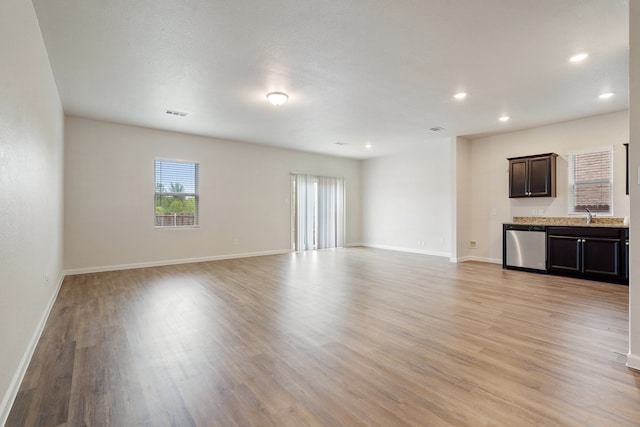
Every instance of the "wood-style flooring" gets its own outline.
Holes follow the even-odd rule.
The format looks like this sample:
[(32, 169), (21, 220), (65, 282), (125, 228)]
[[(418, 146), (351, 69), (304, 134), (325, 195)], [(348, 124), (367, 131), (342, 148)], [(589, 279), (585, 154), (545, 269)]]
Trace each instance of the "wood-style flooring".
[(341, 249), (72, 276), (65, 279), (6, 426), (552, 426), (640, 426), (640, 374), (625, 367), (628, 337), (628, 290), (625, 286), (504, 270), (498, 265), (478, 263), (454, 264), (443, 258), (362, 248)]

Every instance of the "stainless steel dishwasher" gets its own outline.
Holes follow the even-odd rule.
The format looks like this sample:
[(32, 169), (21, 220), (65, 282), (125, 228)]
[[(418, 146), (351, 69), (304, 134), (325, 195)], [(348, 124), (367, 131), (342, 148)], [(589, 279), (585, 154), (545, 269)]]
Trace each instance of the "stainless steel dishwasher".
[(503, 251), (503, 267), (506, 268), (512, 267), (526, 269), (546, 271), (546, 239), (545, 226), (528, 225), (520, 224), (504, 224), (504, 231), (503, 242), (504, 246)]

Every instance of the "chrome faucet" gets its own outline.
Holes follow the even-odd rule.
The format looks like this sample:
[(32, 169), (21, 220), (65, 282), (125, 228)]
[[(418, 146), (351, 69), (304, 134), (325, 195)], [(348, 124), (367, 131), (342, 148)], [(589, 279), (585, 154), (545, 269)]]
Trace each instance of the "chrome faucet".
[(587, 210), (586, 222), (587, 224), (591, 224), (593, 217), (595, 217), (595, 215), (591, 213), (591, 211), (587, 208), (585, 207), (586, 212)]

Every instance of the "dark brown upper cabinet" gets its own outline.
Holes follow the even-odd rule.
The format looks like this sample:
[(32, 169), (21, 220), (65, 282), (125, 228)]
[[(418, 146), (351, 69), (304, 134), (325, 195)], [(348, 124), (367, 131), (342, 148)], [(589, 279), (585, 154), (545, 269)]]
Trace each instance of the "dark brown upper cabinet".
[(536, 197), (556, 197), (556, 162), (557, 154), (553, 153), (549, 153), (532, 156), (525, 156), (506, 159), (509, 161), (509, 198)]

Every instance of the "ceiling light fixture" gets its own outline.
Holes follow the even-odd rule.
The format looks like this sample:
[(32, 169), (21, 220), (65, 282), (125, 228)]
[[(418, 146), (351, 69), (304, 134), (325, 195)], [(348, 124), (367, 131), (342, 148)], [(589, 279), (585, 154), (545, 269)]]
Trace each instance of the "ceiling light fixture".
[(454, 98), (458, 100), (462, 100), (462, 99), (466, 98), (467, 94), (468, 93), (462, 92), (458, 93), (457, 92), (454, 96)]
[(372, 144), (367, 144), (366, 143), (365, 148), (369, 149), (372, 148)]
[(285, 103), (288, 99), (288, 95), (286, 93), (282, 92), (271, 92), (266, 95), (266, 96), (269, 101), (272, 105), (281, 105)]
[(615, 93), (613, 92), (605, 92), (607, 93), (603, 93), (600, 95), (599, 96), (600, 99), (607, 99), (613, 97)]
[(586, 53), (579, 53), (581, 54), (577, 54), (569, 58), (570, 62), (574, 62), (575, 63), (580, 62), (584, 60), (588, 57), (588, 54)]
[(510, 117), (505, 115), (499, 118), (499, 121), (504, 122), (506, 122), (510, 120)]

